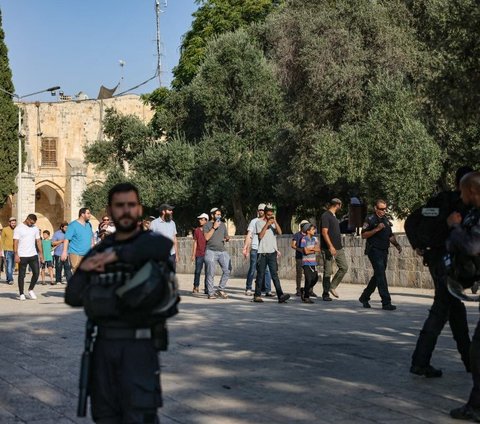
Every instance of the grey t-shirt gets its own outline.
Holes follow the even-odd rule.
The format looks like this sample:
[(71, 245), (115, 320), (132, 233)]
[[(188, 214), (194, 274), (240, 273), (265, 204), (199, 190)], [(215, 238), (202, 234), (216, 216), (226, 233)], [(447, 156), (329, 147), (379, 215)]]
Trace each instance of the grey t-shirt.
[[(224, 240), (227, 236), (227, 229), (225, 223), (221, 222), (219, 227), (215, 230), (211, 238), (207, 241), (206, 246), (206, 250), (219, 251), (225, 251), (225, 242)], [(205, 224), (204, 229), (204, 234), (207, 234), (213, 226), (213, 222), (210, 221)]]
[[(277, 251), (277, 247), (276, 232), (271, 228), (267, 229), (263, 238), (259, 240), (258, 254), (265, 253), (273, 253)], [(262, 231), (263, 227), (267, 224), (265, 220), (259, 219), (255, 225), (257, 236)], [(274, 227), (273, 225), (269, 227)]]

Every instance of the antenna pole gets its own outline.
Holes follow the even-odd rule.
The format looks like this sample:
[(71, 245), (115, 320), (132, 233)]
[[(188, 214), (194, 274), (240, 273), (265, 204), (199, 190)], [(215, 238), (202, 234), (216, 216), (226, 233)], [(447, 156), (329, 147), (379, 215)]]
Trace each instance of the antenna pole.
[(160, 19), (160, 15), (165, 11), (162, 10), (160, 2), (166, 7), (168, 2), (165, 0), (155, 0), (156, 25), (156, 38), (157, 60), (157, 67), (156, 72), (158, 79), (160, 88), (162, 85), (162, 63), (161, 42)]

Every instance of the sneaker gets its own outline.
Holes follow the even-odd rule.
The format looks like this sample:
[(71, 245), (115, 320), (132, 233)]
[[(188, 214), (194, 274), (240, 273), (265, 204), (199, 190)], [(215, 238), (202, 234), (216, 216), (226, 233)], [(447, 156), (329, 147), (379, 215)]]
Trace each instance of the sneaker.
[(47, 284), (46, 281), (42, 281), (41, 284), (42, 285), (46, 285)]
[(210, 295), (210, 293), (207, 298), (211, 300), (217, 299), (218, 297), (214, 294)]
[(339, 296), (335, 289), (331, 289), (330, 288), (329, 293), (336, 298), (339, 298)]
[(386, 304), (388, 305), (383, 305), (382, 308), (384, 310), (392, 311), (397, 309), (397, 307), (396, 306), (391, 304)]
[(450, 412), (450, 416), (455, 419), (466, 420), (472, 420), (476, 422), (480, 422), (480, 409), (474, 408), (466, 404), (461, 407), (453, 409)]
[(215, 294), (218, 298), (227, 299), (228, 297), (227, 293), (226, 293), (222, 290), (217, 290)]
[(248, 289), (245, 291), (245, 296), (252, 296), (253, 294), (252, 290)]
[(427, 367), (413, 366), (413, 364), (410, 368), (410, 373), (412, 373), (417, 375), (424, 376), (427, 378), (437, 378), (442, 377), (443, 373), (441, 369), (437, 369), (430, 365), (426, 366)]
[(22, 293), (19, 297), (20, 302), (21, 301), (25, 301), (26, 299), (25, 295), (23, 294)]
[(309, 296), (312, 297), (318, 297), (317, 294), (316, 294), (312, 291), (310, 291)]
[(361, 302), (363, 307), (366, 308), (371, 308), (371, 306), (368, 301), (369, 300), (364, 300), (361, 298), (359, 298), (360, 303)]
[(290, 298), (290, 294), (282, 294), (278, 299), (278, 303), (284, 303)]
[(296, 292), (296, 296), (300, 297), (301, 295), (301, 290), (297, 290)]
[(304, 299), (304, 288), (300, 288), (300, 295), (302, 302)]
[(7, 281), (8, 286), (9, 285), (13, 285), (13, 281)]
[(28, 291), (29, 298), (33, 300), (36, 300), (37, 298), (37, 297), (33, 290), (29, 290), (31, 291)]
[(304, 298), (303, 301), (303, 303), (310, 304), (316, 303), (314, 301), (309, 298)]
[(323, 301), (332, 301), (332, 298), (327, 294), (328, 295), (323, 295), (322, 297)]
[(193, 294), (198, 293), (199, 293), (199, 291), (198, 287), (195, 287), (194, 285), (192, 292)]
[(259, 303), (263, 303), (263, 298), (262, 300), (261, 296), (254, 296), (253, 301), (254, 302)]
[(273, 292), (267, 292), (265, 295), (265, 297), (276, 297), (276, 294)]

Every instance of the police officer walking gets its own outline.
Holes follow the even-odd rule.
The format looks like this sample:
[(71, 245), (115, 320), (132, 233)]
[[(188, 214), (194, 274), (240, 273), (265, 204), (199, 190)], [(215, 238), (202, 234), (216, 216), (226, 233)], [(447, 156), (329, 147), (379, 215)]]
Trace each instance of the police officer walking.
[(369, 301), (372, 294), (377, 287), (382, 303), (382, 309), (392, 311), (396, 309), (396, 306), (392, 305), (386, 277), (386, 272), (389, 245), (393, 244), (400, 254), (402, 248), (397, 241), (391, 229), (391, 224), (386, 216), (387, 202), (379, 198), (374, 205), (374, 214), (368, 215), (362, 228), (361, 237), (366, 240), (366, 247), (365, 252), (368, 256), (373, 268), (374, 274), (359, 299), (364, 308), (371, 308)]
[[(434, 284), (435, 291), (433, 303), (419, 336), (412, 358), (410, 372), (430, 378), (441, 377), (442, 371), (431, 366), (430, 361), (439, 335), (448, 319), (454, 339), (466, 370), (470, 372), (470, 358), (469, 354), (470, 342), (466, 309), (464, 303), (450, 294), (447, 287), (447, 272), (443, 258), (447, 252), (445, 244), (448, 234), (448, 227), (445, 219), (444, 224), (435, 228), (438, 245), (433, 245), (427, 250), (423, 252), (416, 252), (422, 254), (431, 274)], [(448, 217), (453, 212), (466, 213), (466, 208), (460, 197), (460, 181), (462, 177), (474, 170), (468, 166), (457, 169), (456, 178), (456, 191), (442, 192), (436, 196), (443, 198), (442, 204), (447, 210), (440, 215)]]
[[(160, 371), (157, 350), (166, 350), (166, 333), (165, 318), (176, 313), (177, 295), (171, 280), (172, 273), (169, 259), (172, 241), (161, 235), (142, 230), (139, 224), (142, 211), (137, 188), (129, 183), (121, 183), (114, 186), (108, 194), (108, 212), (115, 224), (116, 232), (108, 236), (89, 252), (68, 284), (65, 295), (65, 302), (72, 306), (83, 306), (88, 317), (95, 325), (93, 332), (95, 340), (91, 353), (90, 370), (82, 370), (90, 378), (87, 387), (91, 400), (92, 415), (94, 422), (103, 424), (124, 423), (158, 423), (157, 410), (162, 404), (160, 381)], [(143, 290), (144, 287), (156, 290), (169, 287), (174, 289), (160, 293)], [(142, 290), (136, 290), (144, 280), (153, 284), (141, 286)], [(160, 273), (154, 274), (153, 270), (164, 270), (162, 280)], [(147, 298), (140, 296), (146, 291)], [(79, 416), (83, 416), (79, 405)]]

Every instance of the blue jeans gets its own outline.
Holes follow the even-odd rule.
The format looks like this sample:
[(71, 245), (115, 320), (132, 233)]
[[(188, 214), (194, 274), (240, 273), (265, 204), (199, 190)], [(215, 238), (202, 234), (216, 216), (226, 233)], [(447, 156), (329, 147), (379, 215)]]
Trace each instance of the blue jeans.
[[(252, 290), (252, 286), (253, 280), (255, 276), (257, 263), (258, 250), (254, 249), (250, 249), (250, 261), (249, 268), (247, 276), (246, 285), (246, 290)], [(270, 270), (267, 266), (265, 274), (264, 283), (262, 281), (262, 289), (264, 285), (267, 293), (271, 291), (271, 277)]]
[[(205, 263), (205, 259), (204, 255), (199, 257), (195, 257), (195, 263), (194, 280), (194, 284), (193, 282), (194, 287), (198, 288), (200, 284), (200, 278), (201, 272), (204, 267)], [(205, 273), (205, 278), (204, 283), (205, 291), (207, 286), (206, 281), (206, 270)]]
[(360, 297), (361, 301), (369, 301), (371, 295), (377, 287), (383, 306), (391, 304), (391, 298), (389, 293), (385, 270), (386, 271), (388, 255), (388, 250), (384, 250), (371, 247), (368, 256), (373, 268), (374, 274)]
[(4, 255), (6, 262), (6, 276), (7, 282), (9, 282), (13, 281), (13, 273), (15, 265), (14, 258), (14, 251), (6, 251), (8, 250), (4, 251)]
[(262, 282), (266, 272), (267, 267), (270, 269), (271, 275), (276, 291), (277, 297), (280, 298), (283, 294), (278, 275), (277, 251), (272, 253), (263, 253), (258, 255), (257, 266), (257, 275), (255, 285), (255, 297), (261, 296), (261, 288)]
[(230, 258), (229, 254), (225, 251), (214, 251), (207, 249), (205, 254), (206, 276), (207, 290), (209, 295), (214, 295), (214, 279), (215, 269), (217, 262), (221, 267), (222, 271), (222, 275), (220, 281), (218, 289), (220, 290), (224, 290), (228, 281), (230, 273)]

